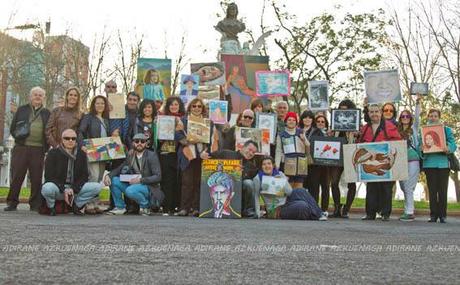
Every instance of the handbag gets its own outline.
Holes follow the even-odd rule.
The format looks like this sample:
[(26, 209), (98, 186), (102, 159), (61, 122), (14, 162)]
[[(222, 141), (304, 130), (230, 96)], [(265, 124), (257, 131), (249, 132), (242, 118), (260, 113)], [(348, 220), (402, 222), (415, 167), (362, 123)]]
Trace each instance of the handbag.
[(25, 139), (29, 136), (30, 132), (30, 127), (31, 123), (37, 119), (40, 115), (40, 111), (42, 110), (39, 110), (30, 121), (26, 120), (24, 120), (16, 122), (15, 129), (13, 136), (14, 138), (20, 140)]
[(454, 153), (450, 153), (447, 155), (449, 163), (449, 167), (452, 171), (457, 172), (455, 171), (460, 171), (460, 165), (459, 161), (455, 155)]

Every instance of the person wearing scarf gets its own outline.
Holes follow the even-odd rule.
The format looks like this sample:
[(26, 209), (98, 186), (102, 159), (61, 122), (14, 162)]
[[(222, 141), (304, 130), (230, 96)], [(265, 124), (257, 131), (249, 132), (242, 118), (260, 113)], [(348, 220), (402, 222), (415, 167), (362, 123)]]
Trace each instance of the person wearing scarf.
[(267, 156), (262, 159), (261, 168), (253, 180), (255, 187), (255, 195), (256, 213), (257, 217), (261, 217), (259, 198), (261, 196), (264, 202), (268, 218), (275, 218), (301, 220), (327, 220), (327, 217), (318, 206), (316, 202), (306, 189), (302, 188), (292, 189), (287, 178), (282, 172), (275, 168), (275, 162), (272, 157)]
[(45, 161), (45, 182), (42, 187), (41, 192), (50, 211), (51, 216), (56, 215), (55, 204), (55, 200), (63, 200), (71, 207), (74, 214), (79, 215), (83, 214), (82, 210), (88, 202), (98, 196), (102, 188), (101, 183), (92, 182), (88, 182), (89, 176), (86, 154), (78, 147), (76, 142), (77, 136), (75, 130), (67, 129), (63, 131), (61, 138), (61, 144), (57, 147), (49, 151)]

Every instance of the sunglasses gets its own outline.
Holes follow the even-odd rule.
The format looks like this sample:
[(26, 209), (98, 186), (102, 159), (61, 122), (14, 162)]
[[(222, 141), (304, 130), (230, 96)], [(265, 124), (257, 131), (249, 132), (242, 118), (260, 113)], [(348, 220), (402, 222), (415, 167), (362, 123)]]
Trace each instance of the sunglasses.
[(242, 117), (245, 119), (251, 119), (252, 121), (253, 117), (251, 116), (246, 116), (246, 115)]
[(411, 115), (401, 115), (400, 118), (403, 119), (410, 119), (411, 117)]
[(192, 105), (192, 108), (201, 108), (204, 106), (200, 105)]
[(394, 113), (394, 110), (392, 109), (384, 109), (383, 112), (386, 113)]
[(70, 141), (76, 141), (76, 137), (63, 137), (63, 140)]
[(134, 143), (138, 144), (142, 144), (146, 143), (146, 140), (138, 139), (137, 139), (133, 141)]
[(106, 88), (117, 88), (117, 86), (111, 86), (107, 85)]
[(325, 121), (321, 120), (320, 121), (316, 121), (316, 123), (325, 123)]

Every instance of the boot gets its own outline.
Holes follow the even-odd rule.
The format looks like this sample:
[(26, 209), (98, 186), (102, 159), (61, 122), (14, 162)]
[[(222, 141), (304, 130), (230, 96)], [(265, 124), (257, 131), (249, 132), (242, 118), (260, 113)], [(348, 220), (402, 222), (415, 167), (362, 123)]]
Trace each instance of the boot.
[(348, 215), (349, 211), (349, 207), (346, 205), (345, 205), (342, 210), (341, 218), (342, 216), (342, 218), (346, 218), (348, 219), (349, 217), (349, 213)]
[(341, 209), (343, 205), (341, 204), (337, 205), (339, 206), (335, 205), (335, 209), (333, 213), (332, 217), (337, 218), (341, 217)]

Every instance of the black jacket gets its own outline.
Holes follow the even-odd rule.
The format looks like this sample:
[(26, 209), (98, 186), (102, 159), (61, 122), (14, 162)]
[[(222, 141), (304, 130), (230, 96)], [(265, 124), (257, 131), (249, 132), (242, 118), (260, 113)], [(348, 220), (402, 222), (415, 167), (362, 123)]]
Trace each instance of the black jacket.
[[(65, 154), (61, 148), (52, 148), (48, 153), (45, 162), (45, 182), (51, 182), (57, 185), (61, 192), (65, 191), (64, 186), (66, 181), (68, 165), (68, 161), (69, 157)], [(87, 163), (87, 155), (79, 148), (78, 148), (74, 164), (74, 168), (72, 188), (74, 193), (78, 193), (86, 182), (88, 182), (88, 176), (89, 178)]]
[[(30, 119), (30, 115), (32, 111), (32, 107), (30, 104), (26, 104), (19, 107), (13, 117), (10, 128), (10, 132), (13, 137), (14, 137), (14, 133), (16, 128), (17, 123), (21, 121), (29, 121)], [(42, 120), (43, 124), (43, 137), (44, 149), (45, 153), (48, 150), (49, 146), (47, 142), (45, 131), (50, 115), (50, 111), (42, 106), (42, 110), (40, 112), (40, 116)], [(18, 145), (24, 145), (26, 139), (16, 139), (15, 137), (15, 144)]]
[[(91, 114), (85, 114), (82, 119), (79, 126), (78, 133), (79, 145), (81, 145), (84, 138), (85, 139), (100, 138), (101, 136), (101, 132), (102, 124), (101, 120), (96, 117), (95, 115)], [(104, 119), (104, 127), (106, 128), (107, 136), (110, 136), (109, 124), (108, 119)]]

